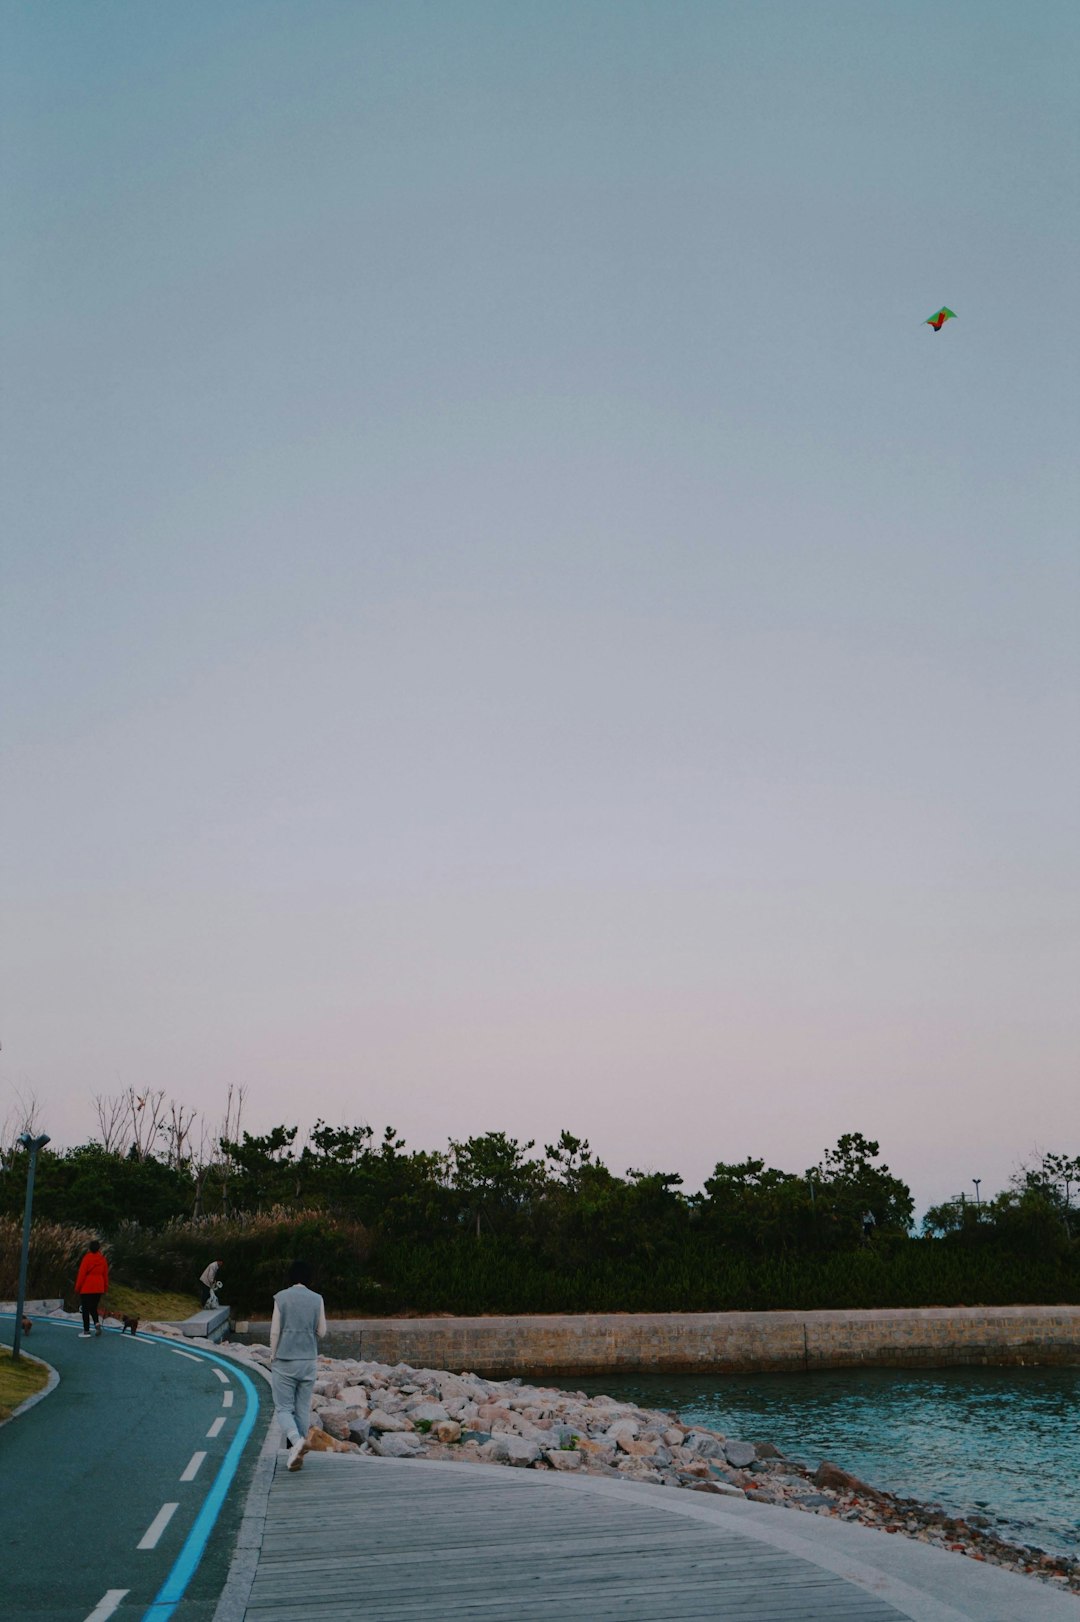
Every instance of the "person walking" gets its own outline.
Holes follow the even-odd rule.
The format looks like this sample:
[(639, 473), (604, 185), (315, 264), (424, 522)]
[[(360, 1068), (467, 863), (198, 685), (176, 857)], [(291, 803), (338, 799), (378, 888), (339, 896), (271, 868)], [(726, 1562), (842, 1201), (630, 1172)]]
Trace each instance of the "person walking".
[(83, 1326), (78, 1338), (91, 1338), (90, 1324), (92, 1319), (98, 1337), (103, 1333), (98, 1310), (100, 1299), (107, 1293), (109, 1277), (108, 1262), (101, 1250), (99, 1240), (90, 1241), (87, 1251), (81, 1259), (75, 1283), (75, 1292), (79, 1301)]
[(276, 1293), (270, 1332), (271, 1386), (276, 1420), (284, 1436), (288, 1450), (287, 1470), (293, 1471), (302, 1467), (310, 1421), (311, 1402), (317, 1370), (318, 1342), (328, 1332), (322, 1296), (310, 1289), (311, 1269), (305, 1261), (297, 1260), (290, 1266), (289, 1287)]

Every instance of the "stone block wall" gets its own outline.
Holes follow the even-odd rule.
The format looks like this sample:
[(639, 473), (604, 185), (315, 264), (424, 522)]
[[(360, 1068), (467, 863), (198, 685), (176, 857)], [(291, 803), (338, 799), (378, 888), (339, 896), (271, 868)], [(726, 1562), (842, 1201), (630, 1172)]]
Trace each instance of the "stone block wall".
[[(332, 1320), (324, 1349), (329, 1355), (478, 1373), (489, 1377), (669, 1373), (795, 1372), (848, 1367), (943, 1367), (965, 1365), (1080, 1364), (1080, 1306), (1061, 1306), (694, 1314), (625, 1314), (460, 1318)], [(268, 1324), (237, 1325), (238, 1339), (268, 1340)]]

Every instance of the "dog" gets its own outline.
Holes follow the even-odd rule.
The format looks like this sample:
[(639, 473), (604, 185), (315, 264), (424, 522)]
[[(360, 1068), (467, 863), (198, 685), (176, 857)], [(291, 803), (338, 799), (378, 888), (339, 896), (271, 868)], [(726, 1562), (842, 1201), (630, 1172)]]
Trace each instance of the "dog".
[(33, 1322), (29, 1317), (25, 1316), (22, 1319), (22, 1333), (25, 1335), (29, 1335), (33, 1327)]
[(360, 1449), (358, 1445), (349, 1441), (340, 1440), (332, 1436), (320, 1427), (312, 1426), (303, 1445), (306, 1452), (358, 1453)]
[(134, 1338), (138, 1330), (140, 1321), (137, 1317), (133, 1317), (128, 1315), (122, 1315), (122, 1324), (121, 1335), (129, 1330)]

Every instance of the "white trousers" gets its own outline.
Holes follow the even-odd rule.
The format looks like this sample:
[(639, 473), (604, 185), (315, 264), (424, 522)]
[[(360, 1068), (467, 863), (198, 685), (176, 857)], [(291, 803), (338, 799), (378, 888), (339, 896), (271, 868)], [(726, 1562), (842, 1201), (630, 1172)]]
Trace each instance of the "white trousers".
[(290, 1446), (306, 1438), (311, 1422), (311, 1402), (316, 1376), (317, 1364), (315, 1359), (275, 1361), (271, 1367), (271, 1388), (276, 1420)]

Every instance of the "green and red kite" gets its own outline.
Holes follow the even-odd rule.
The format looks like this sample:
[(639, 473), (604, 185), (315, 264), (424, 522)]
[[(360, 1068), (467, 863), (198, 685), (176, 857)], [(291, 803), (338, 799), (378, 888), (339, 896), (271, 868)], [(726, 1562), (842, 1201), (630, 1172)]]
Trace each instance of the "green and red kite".
[(929, 324), (935, 332), (939, 333), (946, 320), (952, 318), (956, 318), (955, 313), (946, 307), (942, 307), (939, 311), (929, 318), (922, 324)]

